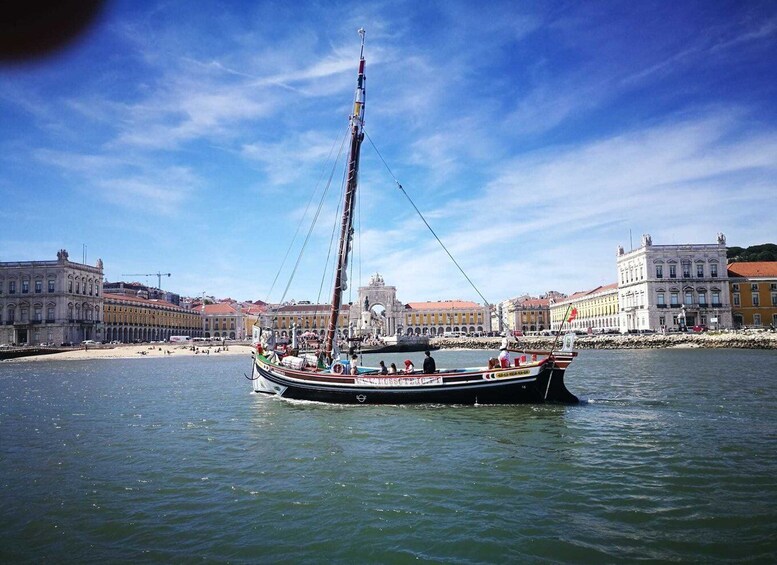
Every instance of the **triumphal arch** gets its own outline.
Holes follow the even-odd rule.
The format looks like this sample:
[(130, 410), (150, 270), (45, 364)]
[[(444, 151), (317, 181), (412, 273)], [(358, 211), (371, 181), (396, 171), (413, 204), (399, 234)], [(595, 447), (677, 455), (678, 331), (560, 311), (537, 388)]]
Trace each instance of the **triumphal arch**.
[(404, 305), (396, 299), (396, 287), (386, 285), (382, 276), (377, 273), (372, 276), (368, 285), (359, 288), (358, 300), (351, 306), (349, 323), (357, 334), (367, 336), (383, 337), (401, 335), (404, 312)]

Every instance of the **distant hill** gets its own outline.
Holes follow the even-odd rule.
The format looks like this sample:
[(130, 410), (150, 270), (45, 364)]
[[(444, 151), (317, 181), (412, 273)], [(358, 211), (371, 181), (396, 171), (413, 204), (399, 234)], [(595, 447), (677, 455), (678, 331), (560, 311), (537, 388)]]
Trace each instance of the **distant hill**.
[(768, 244), (755, 245), (747, 248), (737, 247), (727, 247), (727, 258), (729, 263), (734, 262), (749, 262), (772, 261), (777, 261), (777, 244), (767, 243)]

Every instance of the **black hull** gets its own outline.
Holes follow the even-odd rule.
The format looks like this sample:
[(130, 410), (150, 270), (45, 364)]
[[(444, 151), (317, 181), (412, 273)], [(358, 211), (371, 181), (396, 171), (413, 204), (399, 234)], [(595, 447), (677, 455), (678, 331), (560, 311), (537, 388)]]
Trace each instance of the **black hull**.
[(261, 375), (272, 385), (279, 387), (279, 393), (282, 398), (340, 404), (435, 404), (458, 405), (546, 403), (577, 404), (580, 400), (567, 390), (564, 384), (564, 369), (547, 367), (533, 378), (511, 380), (506, 382), (485, 380), (473, 382), (428, 386), (396, 387), (362, 387), (355, 385), (340, 386), (324, 383), (308, 382), (302, 383), (286, 378), (273, 372), (260, 370)]

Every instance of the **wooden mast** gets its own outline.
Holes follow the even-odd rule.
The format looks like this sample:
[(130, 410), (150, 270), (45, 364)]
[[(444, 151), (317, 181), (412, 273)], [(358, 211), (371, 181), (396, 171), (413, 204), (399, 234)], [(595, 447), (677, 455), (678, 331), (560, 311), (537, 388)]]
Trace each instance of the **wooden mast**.
[(346, 274), (353, 233), (353, 214), (357, 187), (360, 150), (364, 135), (363, 131), (364, 119), (365, 89), (365, 77), (364, 72), (365, 62), (363, 54), (365, 30), (361, 29), (357, 31), (361, 37), (361, 47), (358, 74), (353, 113), (350, 118), (351, 137), (346, 188), (345, 192), (334, 286), (329, 323), (326, 336), (324, 351), (331, 358), (334, 347), (339, 312), (341, 304), (342, 292), (347, 289), (347, 278)]

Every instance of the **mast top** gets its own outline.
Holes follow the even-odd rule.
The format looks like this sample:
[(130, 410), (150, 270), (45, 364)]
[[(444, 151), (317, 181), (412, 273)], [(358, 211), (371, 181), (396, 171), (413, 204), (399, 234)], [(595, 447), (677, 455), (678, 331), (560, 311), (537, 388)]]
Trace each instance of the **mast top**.
[(363, 27), (356, 31), (360, 35), (361, 39), (361, 43), (360, 58), (363, 58), (364, 45), (366, 32), (364, 28)]

